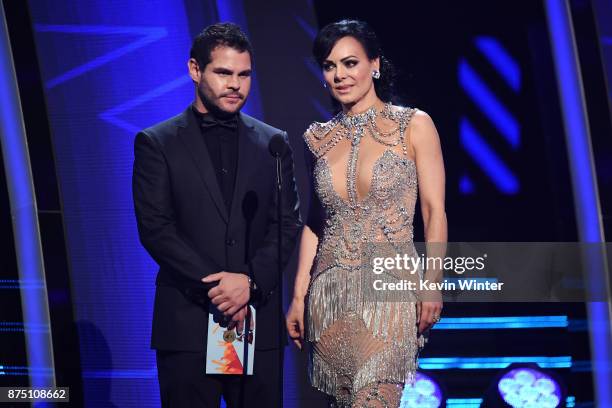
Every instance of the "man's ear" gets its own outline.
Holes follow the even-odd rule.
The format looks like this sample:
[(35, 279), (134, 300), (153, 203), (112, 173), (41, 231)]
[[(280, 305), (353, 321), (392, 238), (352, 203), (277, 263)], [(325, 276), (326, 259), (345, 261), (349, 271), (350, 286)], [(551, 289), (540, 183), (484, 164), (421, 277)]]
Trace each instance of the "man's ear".
[(200, 72), (201, 74), (200, 68), (198, 63), (194, 58), (190, 58), (187, 63), (190, 77), (194, 83), (199, 84), (200, 80)]

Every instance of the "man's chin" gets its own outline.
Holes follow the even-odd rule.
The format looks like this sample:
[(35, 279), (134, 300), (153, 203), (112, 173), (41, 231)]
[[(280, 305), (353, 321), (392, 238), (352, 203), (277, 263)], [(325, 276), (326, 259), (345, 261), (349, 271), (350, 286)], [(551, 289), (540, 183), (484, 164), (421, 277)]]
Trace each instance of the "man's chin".
[(240, 110), (244, 105), (244, 101), (240, 102), (242, 103), (232, 104), (223, 104), (222, 106), (218, 106), (218, 107), (222, 113), (229, 115), (231, 115), (235, 114), (240, 111)]
[(225, 103), (221, 100), (217, 100), (217, 103), (212, 103), (204, 98), (202, 98), (202, 101), (207, 110), (218, 116), (231, 116), (237, 113), (244, 105), (247, 99), (243, 99), (236, 103)]

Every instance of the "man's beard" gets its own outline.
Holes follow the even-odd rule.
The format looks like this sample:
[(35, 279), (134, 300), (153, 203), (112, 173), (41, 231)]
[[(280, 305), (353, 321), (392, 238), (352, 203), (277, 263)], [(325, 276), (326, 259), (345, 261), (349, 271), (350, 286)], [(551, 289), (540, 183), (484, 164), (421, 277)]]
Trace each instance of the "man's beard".
[(229, 112), (222, 109), (205, 95), (205, 93), (197, 86), (197, 91), (200, 98), (204, 106), (207, 110), (209, 112), (214, 116), (220, 118), (225, 118), (233, 116), (239, 112), (244, 105), (246, 97), (242, 99), (241, 104), (237, 110), (233, 112)]

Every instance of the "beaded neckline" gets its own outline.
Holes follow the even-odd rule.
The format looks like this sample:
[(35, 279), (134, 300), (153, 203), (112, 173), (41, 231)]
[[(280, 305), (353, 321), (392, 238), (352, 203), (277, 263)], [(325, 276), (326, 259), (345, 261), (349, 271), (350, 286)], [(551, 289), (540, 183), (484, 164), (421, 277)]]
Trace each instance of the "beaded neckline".
[[(360, 114), (348, 114), (341, 112), (336, 115), (327, 123), (313, 123), (307, 132), (306, 141), (310, 149), (317, 158), (324, 155), (343, 139), (350, 141), (351, 145), (357, 146), (367, 130), (377, 142), (391, 148), (400, 143), (404, 156), (408, 157), (407, 146), (404, 139), (407, 126), (416, 109), (408, 108), (402, 108), (394, 111), (391, 103), (387, 102), (379, 112), (374, 105)], [(386, 131), (381, 130), (376, 123), (378, 117), (388, 119), (397, 124), (396, 128)], [(315, 145), (314, 141), (320, 142)]]
[(356, 114), (348, 114), (343, 112), (339, 112), (337, 120), (343, 126), (348, 129), (352, 129), (357, 127), (361, 127), (367, 125), (371, 121), (376, 119), (378, 115), (375, 106), (372, 106), (364, 112)]

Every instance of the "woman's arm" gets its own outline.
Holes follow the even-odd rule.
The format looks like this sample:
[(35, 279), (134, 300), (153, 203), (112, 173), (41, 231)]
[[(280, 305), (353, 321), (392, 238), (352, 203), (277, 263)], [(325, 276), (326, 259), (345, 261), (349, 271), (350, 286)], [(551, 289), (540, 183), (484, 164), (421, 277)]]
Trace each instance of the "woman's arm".
[[(446, 252), (447, 232), (447, 222), (445, 210), (445, 173), (439, 136), (431, 117), (423, 111), (417, 111), (411, 120), (410, 133), (411, 146), (414, 150), (418, 179), (420, 202), (424, 226), (424, 232), (428, 257), (444, 257)], [(440, 315), (442, 308), (442, 302), (439, 294), (428, 291), (423, 297), (419, 312), (419, 328), (421, 332), (429, 329)], [(441, 282), (443, 270), (431, 269), (426, 271), (424, 279), (434, 282)]]
[[(307, 173), (309, 177), (309, 182), (308, 193), (310, 198), (308, 215), (302, 233), (300, 241), (298, 262), (294, 288), (293, 300), (287, 313), (286, 319), (286, 323), (288, 334), (293, 340), (297, 347), (301, 349), (301, 342), (304, 338), (304, 303), (310, 282), (310, 273), (316, 253), (319, 241), (317, 234), (321, 232), (324, 215), (324, 210), (315, 191), (313, 183), (313, 170), (316, 159), (305, 142), (304, 144), (304, 156)], [(309, 137), (308, 132), (305, 137)]]
[(300, 242), (299, 254), (297, 270), (294, 287), (293, 299), (286, 317), (286, 324), (289, 336), (292, 338), (296, 346), (301, 349), (302, 341), (304, 338), (304, 303), (310, 281), (310, 273), (318, 244), (318, 236), (311, 230), (309, 226), (304, 226)]
[(431, 117), (423, 111), (417, 111), (411, 121), (410, 136), (415, 153), (417, 168), (421, 210), (424, 224), (425, 242), (443, 243), (447, 242), (447, 223), (445, 209), (445, 173), (439, 136)]
[(300, 242), (298, 262), (293, 295), (293, 299), (303, 302), (307, 292), (310, 280), (310, 273), (317, 248), (318, 242), (318, 238), (310, 228), (309, 226), (304, 226)]

